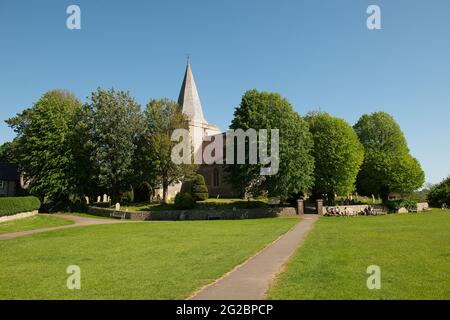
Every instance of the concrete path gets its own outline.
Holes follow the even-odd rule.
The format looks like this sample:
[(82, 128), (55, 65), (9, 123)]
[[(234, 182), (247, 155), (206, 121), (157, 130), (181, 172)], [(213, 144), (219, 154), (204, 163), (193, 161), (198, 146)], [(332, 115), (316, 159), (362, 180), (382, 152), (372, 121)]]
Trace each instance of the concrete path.
[(130, 222), (131, 221), (126, 221), (111, 219), (99, 219), (72, 215), (58, 214), (39, 214), (45, 216), (57, 217), (73, 221), (73, 224), (54, 227), (36, 229), (25, 231), (16, 232), (10, 233), (0, 234), (0, 240), (6, 240), (38, 233), (41, 233), (56, 230), (71, 228), (76, 227), (93, 225), (110, 224)]
[(305, 237), (319, 217), (316, 215), (304, 215), (298, 224), (284, 235), (242, 264), (218, 280), (195, 293), (188, 299), (197, 300), (257, 300), (264, 299), (266, 293), (275, 277), (281, 270), (283, 266), (291, 256), (302, 243)]

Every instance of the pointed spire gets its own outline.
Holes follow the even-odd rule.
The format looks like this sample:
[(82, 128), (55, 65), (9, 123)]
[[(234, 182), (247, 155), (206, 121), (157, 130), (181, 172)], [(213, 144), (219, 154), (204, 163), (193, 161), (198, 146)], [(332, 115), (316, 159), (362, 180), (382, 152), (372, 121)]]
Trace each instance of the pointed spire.
[(182, 108), (183, 113), (187, 115), (191, 121), (203, 123), (207, 123), (204, 117), (200, 100), (194, 79), (190, 65), (189, 61), (188, 61), (183, 82), (178, 99), (178, 103)]

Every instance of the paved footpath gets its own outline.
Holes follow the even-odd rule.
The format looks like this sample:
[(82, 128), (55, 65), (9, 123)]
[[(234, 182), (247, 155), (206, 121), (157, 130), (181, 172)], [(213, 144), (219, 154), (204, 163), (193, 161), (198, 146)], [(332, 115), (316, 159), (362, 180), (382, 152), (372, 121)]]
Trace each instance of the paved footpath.
[(266, 293), (275, 277), (281, 270), (283, 266), (291, 256), (302, 243), (305, 237), (319, 217), (316, 215), (304, 215), (298, 224), (284, 235), (226, 275), (218, 280), (202, 289), (189, 298), (193, 300), (257, 300), (264, 299)]
[(93, 225), (110, 224), (129, 222), (130, 221), (124, 221), (112, 219), (98, 219), (94, 218), (71, 215), (59, 214), (39, 214), (45, 216), (57, 217), (73, 221), (73, 224), (54, 227), (44, 228), (25, 231), (15, 232), (12, 233), (0, 234), (0, 240), (6, 240), (38, 233), (41, 233), (56, 230), (71, 228), (76, 227)]

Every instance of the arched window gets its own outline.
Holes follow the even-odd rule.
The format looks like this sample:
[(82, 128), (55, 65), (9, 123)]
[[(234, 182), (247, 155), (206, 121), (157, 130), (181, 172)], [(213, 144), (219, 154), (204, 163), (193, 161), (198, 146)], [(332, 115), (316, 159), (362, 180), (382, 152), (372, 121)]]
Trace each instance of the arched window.
[(213, 186), (215, 186), (216, 187), (220, 185), (220, 181), (219, 170), (216, 168), (214, 168), (213, 173)]

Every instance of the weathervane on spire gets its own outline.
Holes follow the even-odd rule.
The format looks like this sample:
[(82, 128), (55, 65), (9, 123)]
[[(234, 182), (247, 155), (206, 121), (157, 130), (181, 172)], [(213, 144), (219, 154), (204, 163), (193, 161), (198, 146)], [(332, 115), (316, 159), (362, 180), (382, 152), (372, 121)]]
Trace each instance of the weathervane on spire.
[(189, 65), (190, 61), (190, 54), (187, 54), (187, 65)]

